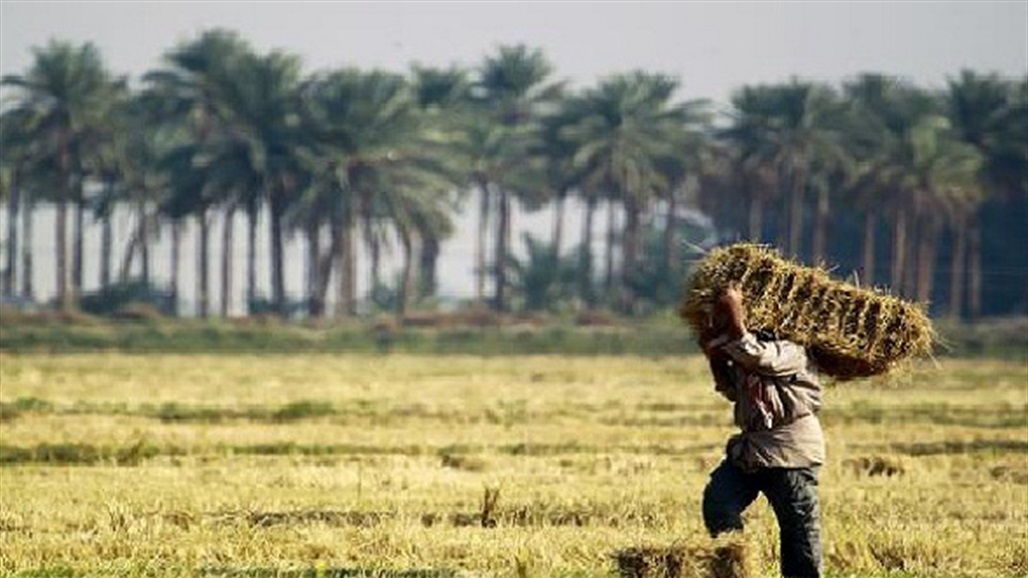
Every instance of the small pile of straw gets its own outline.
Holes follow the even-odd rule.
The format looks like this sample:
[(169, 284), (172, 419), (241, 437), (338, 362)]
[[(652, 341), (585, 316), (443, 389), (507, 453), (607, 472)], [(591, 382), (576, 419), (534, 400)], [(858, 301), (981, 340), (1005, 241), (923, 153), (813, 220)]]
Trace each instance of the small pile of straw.
[(805, 266), (783, 258), (774, 249), (764, 245), (741, 243), (712, 250), (700, 263), (687, 284), (679, 314), (698, 336), (709, 326), (718, 296), (733, 281), (743, 293), (747, 327), (752, 331), (769, 331), (777, 336), (806, 346), (815, 358), (821, 372), (843, 380), (884, 374), (904, 360), (930, 355), (935, 336), (930, 319), (920, 306), (877, 291), (861, 288), (833, 278), (821, 268)]
[(669, 546), (649, 546), (628, 548), (615, 552), (613, 557), (617, 565), (618, 575), (622, 578), (751, 578), (756, 576), (756, 562), (743, 542), (736, 540), (719, 540), (709, 544), (673, 544)]

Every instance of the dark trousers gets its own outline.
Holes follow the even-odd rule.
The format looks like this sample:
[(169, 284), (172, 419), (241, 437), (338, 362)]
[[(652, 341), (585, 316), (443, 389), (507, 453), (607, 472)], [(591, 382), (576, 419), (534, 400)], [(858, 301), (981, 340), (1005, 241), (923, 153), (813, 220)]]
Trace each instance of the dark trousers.
[(817, 468), (769, 468), (747, 473), (725, 460), (712, 473), (703, 497), (703, 515), (708, 531), (714, 536), (730, 531), (743, 529), (742, 513), (756, 498), (759, 493), (763, 493), (773, 508), (780, 528), (781, 573), (788, 578), (820, 578), (821, 548), (817, 491)]

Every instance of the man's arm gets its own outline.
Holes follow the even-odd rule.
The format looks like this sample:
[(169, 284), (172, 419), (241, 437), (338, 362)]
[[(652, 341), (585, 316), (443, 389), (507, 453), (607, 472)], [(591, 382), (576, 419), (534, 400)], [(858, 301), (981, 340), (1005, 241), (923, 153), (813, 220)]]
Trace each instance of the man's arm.
[(742, 292), (733, 284), (729, 284), (719, 299), (719, 305), (727, 316), (727, 331), (732, 340), (721, 349), (744, 369), (771, 376), (781, 376), (793, 374), (805, 369), (808, 361), (803, 347), (788, 341), (759, 342), (747, 329)]
[(730, 283), (720, 297), (718, 304), (727, 317), (727, 331), (730, 337), (734, 340), (740, 339), (747, 334), (745, 312), (743, 305), (743, 297), (742, 293), (734, 283)]
[(710, 325), (700, 337), (700, 345), (708, 361), (709, 368), (715, 382), (715, 390), (732, 402), (736, 402), (736, 394), (731, 365), (731, 359), (722, 348), (725, 344), (736, 339), (737, 327), (741, 322), (738, 318), (738, 312), (732, 312), (722, 296), (715, 305)]
[(744, 369), (766, 376), (777, 377), (792, 375), (807, 369), (807, 357), (804, 349), (800, 345), (787, 341), (782, 340), (765, 342), (759, 341), (752, 333), (746, 333), (743, 337), (727, 344), (723, 348), (724, 352)]

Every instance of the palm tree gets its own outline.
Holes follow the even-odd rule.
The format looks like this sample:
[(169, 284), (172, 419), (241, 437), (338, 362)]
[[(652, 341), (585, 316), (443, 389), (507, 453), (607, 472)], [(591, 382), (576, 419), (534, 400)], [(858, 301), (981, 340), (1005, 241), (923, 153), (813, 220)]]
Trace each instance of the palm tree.
[[(400, 308), (404, 307), (413, 290), (415, 234), (438, 235), (447, 227), (445, 222), (427, 233), (430, 224), (441, 220), (426, 217), (445, 202), (452, 171), (438, 149), (447, 142), (448, 134), (431, 130), (412, 84), (401, 75), (380, 71), (363, 72), (356, 69), (344, 69), (313, 78), (305, 85), (304, 94), (308, 104), (306, 124), (316, 140), (317, 157), (323, 159), (320, 174), (331, 177), (324, 193), (330, 195), (334, 252), (340, 277), (338, 315), (353, 315), (356, 307), (355, 285), (356, 257), (354, 238), (359, 219), (363, 224), (365, 235), (384, 240), (389, 224), (395, 229), (404, 251), (404, 278)], [(372, 245), (372, 269), (376, 269), (374, 249)]]
[[(1020, 85), (1020, 101), (1017, 85), (994, 74), (982, 75), (964, 69), (957, 78), (949, 80), (945, 95), (946, 111), (958, 139), (975, 150), (983, 159), (977, 187), (964, 188), (957, 197), (954, 211), (951, 215), (954, 229), (954, 251), (951, 276), (949, 314), (957, 318), (962, 315), (965, 282), (969, 289), (968, 299), (972, 318), (979, 315), (981, 304), (981, 271), (979, 209), (988, 198), (1008, 197), (1028, 190), (1028, 148), (1024, 136), (1028, 121), (1028, 76)], [(973, 266), (965, 268), (965, 257)]]
[[(13, 108), (0, 115), (0, 149), (4, 153), (0, 159), (3, 172), (4, 195), (8, 195), (9, 207), (8, 267), (5, 290), (12, 295), (19, 290), (22, 297), (29, 300), (35, 300), (34, 288), (33, 231), (35, 199), (56, 185), (53, 174), (52, 158), (46, 147), (47, 143), (36, 138), (33, 132), (36, 120), (35, 111), (29, 108)], [(18, 238), (18, 222), (16, 217), (21, 217), (20, 256)], [(20, 280), (20, 289), (16, 288), (16, 271)], [(17, 266), (19, 258), (21, 263), (20, 271)]]
[(620, 303), (623, 308), (631, 305), (630, 281), (634, 275), (641, 247), (642, 216), (657, 197), (677, 185), (668, 179), (682, 176), (672, 174), (670, 160), (685, 152), (678, 148), (684, 141), (688, 109), (680, 105), (672, 105), (671, 98), (679, 84), (669, 77), (637, 72), (615, 75), (601, 82), (599, 86), (584, 93), (578, 104), (588, 113), (566, 130), (566, 135), (575, 145), (574, 164), (583, 172), (585, 181), (589, 186), (609, 191), (612, 199), (622, 205), (625, 217), (624, 237), (622, 247), (623, 259), (619, 287)]
[[(469, 189), (466, 179), (470, 171), (468, 164), (469, 157), (465, 129), (470, 118), (469, 103), (471, 84), (467, 70), (454, 66), (444, 69), (416, 66), (412, 70), (412, 81), (418, 106), (422, 114), (422, 130), (434, 140), (445, 143), (445, 150), (442, 155), (448, 168), (449, 178), (456, 186), (458, 195), (454, 195), (453, 202), (457, 203), (461, 200), (458, 194)], [(418, 270), (420, 277), (418, 284), (420, 297), (435, 294), (437, 286), (437, 270), (442, 241), (454, 233), (450, 216), (456, 209), (455, 205), (442, 219), (426, 218), (420, 221), (418, 227), (421, 243)], [(439, 191), (439, 195), (448, 198), (452, 195), (450, 191)]]
[(963, 211), (968, 203), (981, 195), (978, 176), (982, 156), (970, 146), (956, 140), (950, 129), (949, 122), (938, 117), (931, 117), (913, 127), (911, 135), (912, 161), (911, 174), (917, 179), (910, 181), (914, 200), (914, 217), (918, 226), (917, 246), (911, 248), (916, 260), (910, 269), (916, 271), (913, 284), (908, 283), (919, 301), (928, 302), (933, 294), (934, 265), (940, 228), (943, 224), (942, 217), (947, 214), (954, 215)]
[[(164, 154), (158, 164), (158, 169), (169, 177), (169, 193), (160, 206), (161, 212), (175, 224), (190, 215), (195, 215), (198, 223), (199, 237), (199, 245), (197, 253), (197, 315), (206, 318), (210, 314), (209, 283), (209, 254), (210, 238), (209, 215), (210, 210), (217, 202), (216, 195), (207, 182), (210, 177), (211, 166), (203, 161), (197, 144), (191, 142), (176, 147)], [(179, 245), (176, 238), (172, 241), (172, 270), (177, 271), (179, 259)]]
[(393, 121), (406, 115), (408, 98), (404, 79), (400, 75), (378, 72), (367, 75), (356, 69), (345, 69), (315, 77), (306, 83), (303, 92), (308, 105), (306, 124), (312, 132), (319, 158), (327, 159), (320, 171), (330, 177), (329, 186), (325, 191), (330, 197), (333, 249), (339, 278), (336, 312), (338, 317), (354, 315), (356, 311), (356, 249), (355, 236), (359, 217), (370, 214), (370, 200), (374, 192), (374, 167), (392, 161), (390, 150), (396, 145), (387, 129)]
[(902, 88), (897, 80), (880, 74), (864, 74), (843, 85), (843, 92), (848, 110), (847, 148), (854, 160), (853, 178), (848, 188), (856, 206), (862, 210), (864, 222), (862, 235), (861, 282), (874, 287), (876, 278), (876, 248), (877, 228), (880, 217), (880, 209), (888, 195), (893, 173), (897, 171), (890, 162), (888, 152), (894, 145), (895, 139), (888, 120), (894, 101), (899, 98), (898, 91)]
[(231, 194), (228, 203), (241, 202), (247, 204), (247, 195), (260, 194), (268, 203), (270, 228), (272, 301), (279, 316), (287, 315), (284, 269), (284, 238), (288, 211), (299, 196), (307, 171), (301, 159), (303, 148), (310, 140), (304, 137), (300, 112), (301, 62), (298, 57), (280, 51), (273, 51), (265, 55), (245, 54), (240, 58), (229, 82), (224, 85), (225, 117), (228, 141), (242, 167), (261, 188), (256, 191), (244, 185), (243, 190), (224, 187)]
[[(507, 270), (510, 263), (512, 220), (512, 200), (515, 196), (528, 203), (539, 203), (540, 183), (542, 179), (541, 159), (531, 154), (537, 134), (535, 123), (546, 106), (550, 106), (561, 91), (561, 85), (547, 82), (553, 68), (541, 50), (534, 50), (522, 45), (499, 47), (495, 54), (486, 57), (478, 69), (478, 78), (471, 95), (477, 107), (477, 125), (471, 129), (471, 145), (477, 147), (472, 169), (481, 197), (480, 224), (477, 243), (476, 274), (483, 277), (485, 270), (484, 255), (486, 224), (495, 197), (496, 217), (493, 309), (501, 311), (507, 308)], [(479, 289), (478, 299), (483, 298)]]
[[(200, 257), (198, 261), (198, 296), (200, 316), (208, 315), (210, 301), (208, 280), (209, 210), (219, 201), (205, 183), (194, 174), (194, 166), (208, 174), (211, 163), (204, 148), (213, 146), (214, 141), (225, 138), (234, 116), (231, 85), (239, 80), (237, 76), (245, 59), (253, 55), (252, 48), (234, 32), (221, 29), (203, 31), (196, 39), (182, 43), (164, 55), (167, 67), (147, 73), (144, 77), (149, 97), (159, 103), (166, 130), (179, 132), (180, 145), (162, 164), (171, 168), (175, 197), (168, 206), (173, 223), (173, 237), (178, 235), (180, 219), (191, 214), (196, 216), (200, 233)], [(251, 259), (248, 263), (248, 302), (252, 303), (255, 290), (255, 254), (251, 245)], [(256, 205), (249, 205), (250, 231), (256, 230)], [(178, 242), (172, 241), (173, 272), (177, 272)]]
[(679, 137), (672, 141), (674, 154), (658, 159), (657, 167), (664, 175), (669, 186), (659, 192), (659, 198), (665, 203), (666, 215), (662, 236), (662, 252), (664, 259), (660, 266), (663, 278), (670, 282), (678, 281), (669, 277), (679, 260), (679, 228), (678, 219), (680, 203), (684, 200), (683, 196), (696, 190), (702, 177), (702, 167), (711, 161), (714, 154), (711, 139), (712, 128), (711, 124), (713, 119), (709, 109), (709, 102), (705, 100), (694, 100), (682, 104), (683, 120), (680, 130), (674, 131), (671, 136)]
[(14, 109), (3, 113), (0, 117), (0, 149), (4, 153), (0, 159), (0, 199), (6, 198), (8, 205), (8, 227), (6, 244), (6, 268), (3, 273), (3, 282), (0, 291), (4, 295), (15, 295), (17, 291), (17, 278), (19, 250), (18, 218), (22, 219), (25, 225), (25, 232), (21, 235), (25, 244), (21, 252), (28, 257), (23, 261), (21, 273), (25, 298), (31, 298), (31, 252), (27, 250), (32, 239), (27, 235), (31, 230), (31, 204), (29, 174), (35, 161), (36, 143), (31, 137), (32, 110)]
[(583, 173), (574, 163), (575, 143), (566, 136), (567, 131), (588, 112), (579, 102), (568, 95), (562, 95), (554, 110), (540, 117), (540, 137), (537, 143), (539, 150), (535, 153), (543, 159), (545, 174), (544, 184), (548, 189), (547, 195), (554, 204), (554, 224), (550, 244), (554, 261), (559, 260), (564, 235), (565, 207), (566, 200), (582, 185)]
[[(827, 214), (828, 188), (824, 185), (812, 187), (845, 162), (845, 153), (836, 121), (838, 108), (834, 92), (827, 87), (793, 79), (788, 85), (745, 86), (733, 95), (733, 125), (724, 135), (740, 148), (743, 166), (747, 173), (754, 174), (765, 181), (770, 177), (772, 186), (785, 196), (787, 217), (786, 251), (798, 257), (802, 252), (802, 237), (807, 192), (812, 188), (817, 188), (819, 209), (817, 215), (821, 220), (814, 228), (822, 231)], [(751, 202), (761, 203), (768, 197), (758, 194)], [(824, 252), (824, 238), (819, 240), (819, 251)]]
[[(59, 179), (53, 200), (57, 203), (56, 248), (56, 274), (59, 305), (65, 312), (75, 307), (81, 284), (73, 285), (67, 250), (67, 216), (68, 202), (80, 202), (84, 178), (83, 161), (85, 141), (98, 124), (112, 102), (110, 96), (115, 84), (95, 46), (89, 42), (78, 46), (65, 42), (51, 41), (46, 47), (33, 49), (34, 63), (25, 74), (5, 76), (1, 83), (17, 90), (14, 108), (23, 110), (31, 115), (34, 140), (45, 145), (56, 166)], [(81, 262), (71, 264), (76, 270), (81, 271)]]
[[(865, 74), (844, 85), (843, 90), (850, 108), (850, 129), (848, 133), (848, 147), (855, 160), (855, 170), (850, 189), (856, 197), (857, 205), (864, 208), (863, 259), (863, 281), (870, 286), (877, 280), (875, 243), (878, 222), (883, 217), (891, 228), (891, 261), (889, 265), (889, 281), (893, 290), (901, 294), (912, 289), (904, 274), (912, 269), (909, 253), (914, 231), (910, 214), (920, 210), (917, 199), (925, 195), (922, 185), (925, 173), (915, 171), (915, 153), (918, 139), (933, 139), (942, 126), (937, 104), (929, 94), (895, 78), (879, 74)], [(926, 152), (918, 152), (923, 167), (927, 167)]]

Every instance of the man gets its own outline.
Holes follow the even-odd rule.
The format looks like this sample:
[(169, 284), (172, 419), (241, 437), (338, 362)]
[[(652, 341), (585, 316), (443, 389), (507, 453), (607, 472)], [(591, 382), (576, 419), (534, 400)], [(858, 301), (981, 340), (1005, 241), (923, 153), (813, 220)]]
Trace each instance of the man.
[(742, 292), (730, 285), (719, 298), (710, 330), (701, 335), (701, 343), (714, 377), (716, 390), (734, 403), (734, 419), (741, 432), (728, 441), (725, 459), (712, 473), (703, 497), (703, 512), (705, 524), (712, 536), (743, 528), (741, 513), (763, 492), (776, 514), (780, 530), (781, 573), (788, 578), (816, 578), (820, 577), (821, 551), (816, 475), (825, 455), (823, 434), (816, 414), (821, 404), (821, 387), (811, 359), (803, 347), (791, 342), (749, 332), (746, 327)]

